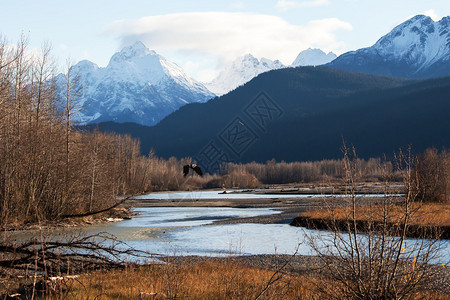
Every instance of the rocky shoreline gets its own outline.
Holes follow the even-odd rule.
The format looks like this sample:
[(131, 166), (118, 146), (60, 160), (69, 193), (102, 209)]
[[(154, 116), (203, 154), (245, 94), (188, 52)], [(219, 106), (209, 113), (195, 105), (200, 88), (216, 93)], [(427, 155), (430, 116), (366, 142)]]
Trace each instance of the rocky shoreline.
[(130, 206), (123, 205), (112, 209), (108, 211), (94, 216), (82, 217), (67, 218), (59, 220), (47, 221), (38, 223), (22, 224), (10, 224), (6, 226), (3, 230), (7, 231), (48, 230), (56, 228), (67, 228), (76, 227), (99, 224), (104, 224), (113, 222), (117, 222), (133, 218), (136, 214), (132, 212), (132, 210)]

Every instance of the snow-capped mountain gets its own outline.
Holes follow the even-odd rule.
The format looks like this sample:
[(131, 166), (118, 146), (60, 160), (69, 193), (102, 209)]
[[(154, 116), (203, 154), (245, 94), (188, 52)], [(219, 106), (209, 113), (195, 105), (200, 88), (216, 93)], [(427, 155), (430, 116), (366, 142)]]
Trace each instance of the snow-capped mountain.
[(291, 67), (306, 66), (316, 66), (326, 64), (334, 60), (337, 56), (332, 52), (326, 53), (320, 49), (314, 49), (308, 48), (307, 50), (301, 51), (297, 57), (291, 65)]
[(258, 59), (248, 53), (247, 55), (239, 57), (227, 67), (211, 82), (206, 84), (209, 90), (218, 95), (222, 95), (233, 90), (249, 81), (261, 73), (276, 69), (284, 68), (285, 66), (278, 60), (273, 61), (269, 59), (265, 58)]
[[(196, 102), (205, 102), (215, 96), (204, 85), (188, 76), (180, 67), (154, 52), (150, 50), (141, 42), (137, 42), (131, 46), (126, 47), (114, 54), (105, 68), (100, 68), (95, 64), (86, 60), (80, 62), (73, 67), (73, 74), (79, 74), (83, 91), (78, 104), (80, 111), (76, 118), (82, 124), (105, 121), (132, 122), (150, 126), (156, 124), (163, 118), (185, 104)], [(59, 74), (57, 80), (63, 83), (64, 75)]]
[(394, 28), (391, 32), (381, 38), (371, 47), (361, 49), (343, 54), (328, 65), (331, 67), (351, 71), (411, 78), (428, 78), (446, 76), (450, 76), (450, 17), (446, 17), (437, 22), (433, 21), (430, 17), (422, 15), (417, 15)]

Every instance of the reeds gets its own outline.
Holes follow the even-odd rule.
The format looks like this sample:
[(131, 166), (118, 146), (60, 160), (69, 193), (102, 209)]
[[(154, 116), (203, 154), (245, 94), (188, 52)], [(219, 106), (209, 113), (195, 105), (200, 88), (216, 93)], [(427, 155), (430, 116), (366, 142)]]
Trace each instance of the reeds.
[[(265, 269), (245, 266), (228, 259), (224, 261), (218, 261), (214, 259), (207, 259), (199, 262), (190, 262), (162, 264), (135, 267), (131, 266), (119, 271), (97, 272), (81, 276), (78, 281), (73, 285), (73, 289), (66, 299), (140, 299), (187, 299), (255, 299), (265, 287), (275, 271)], [(266, 292), (259, 299), (312, 299), (312, 284), (302, 276), (283, 274), (281, 279), (270, 285)]]
[[(442, 203), (413, 203), (411, 211), (412, 211), (409, 222), (411, 225), (428, 226), (450, 226), (450, 204)], [(308, 211), (301, 214), (302, 217), (307, 217), (313, 219), (324, 219), (347, 220), (351, 212), (351, 207), (337, 207), (339, 208), (327, 209), (321, 209)], [(383, 211), (387, 209), (381, 205), (367, 205), (358, 207), (358, 210), (356, 216), (357, 221), (382, 221), (384, 216)], [(400, 205), (391, 204), (388, 209), (389, 213), (388, 217), (390, 222), (398, 222), (404, 218), (404, 213)]]
[[(129, 266), (122, 270), (116, 270), (105, 272), (92, 272), (65, 283), (64, 299), (96, 299), (100, 300), (111, 299), (245, 299), (318, 299), (316, 287), (325, 284), (331, 288), (339, 289), (339, 283), (324, 279), (319, 280), (313, 277), (307, 277), (293, 273), (288, 274), (285, 270), (279, 273), (280, 279), (272, 283), (265, 292), (261, 294), (274, 274), (275, 270), (268, 268), (250, 267), (239, 263), (231, 258), (221, 259), (208, 258), (197, 261), (181, 260), (166, 264), (155, 264), (143, 266)], [(423, 291), (411, 299), (433, 299), (437, 300), (446, 299), (447, 295)], [(56, 295), (48, 294), (47, 299), (61, 299)]]

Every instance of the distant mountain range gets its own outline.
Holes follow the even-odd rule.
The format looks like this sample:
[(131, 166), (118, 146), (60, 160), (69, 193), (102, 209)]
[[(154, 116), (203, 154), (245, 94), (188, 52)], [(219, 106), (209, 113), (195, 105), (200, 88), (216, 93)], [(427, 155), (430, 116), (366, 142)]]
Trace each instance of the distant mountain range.
[[(287, 67), (277, 60), (273, 61), (265, 58), (258, 59), (249, 54), (238, 58), (231, 64), (214, 80), (210, 83), (205, 85), (188, 76), (181, 67), (169, 61), (154, 51), (150, 50), (141, 42), (136, 42), (113, 55), (107, 67), (101, 69), (95, 64), (87, 60), (81, 61), (73, 67), (73, 73), (80, 76), (83, 91), (78, 104), (80, 110), (74, 118), (80, 124), (96, 123), (108, 121), (122, 122), (134, 122), (142, 125), (151, 126), (156, 124), (165, 117), (185, 104), (197, 102), (201, 103), (207, 101), (215, 96), (224, 94), (251, 80), (259, 74), (272, 70)], [(300, 53), (302, 64), (316, 64), (326, 54), (317, 49), (309, 49)], [(57, 79), (64, 92), (64, 76), (60, 74)]]
[[(250, 54), (244, 55), (246, 56), (239, 57), (235, 60), (219, 74), (219, 76), (209, 83), (205, 84), (209, 90), (220, 96), (225, 94), (248, 82), (255, 77), (265, 72), (288, 67), (278, 60), (272, 60), (265, 58), (258, 59)], [(319, 49), (312, 49), (310, 48), (300, 52), (296, 59), (291, 65), (292, 67), (305, 66), (318, 66), (328, 63), (337, 57), (335, 54), (331, 52), (327, 54)]]
[(372, 46), (343, 54), (329, 64), (330, 67), (350, 71), (409, 78), (435, 78), (450, 75), (450, 17), (446, 17), (435, 23), (429, 16), (419, 15), (408, 20), (394, 28), (391, 32), (381, 38)]
[(291, 67), (308, 66), (317, 66), (326, 64), (332, 61), (338, 57), (332, 51), (327, 54), (323, 51), (319, 49), (313, 49), (309, 48), (309, 49), (303, 51), (299, 53), (297, 57), (291, 65)]
[(233, 90), (249, 81), (258, 75), (265, 72), (276, 69), (284, 68), (285, 66), (278, 60), (273, 61), (269, 59), (265, 58), (258, 59), (250, 54), (244, 55), (246, 56), (239, 57), (221, 72), (218, 77), (206, 85), (210, 91), (214, 92), (217, 95), (223, 95)]
[(101, 130), (132, 134), (141, 139), (143, 153), (153, 149), (158, 156), (194, 157), (202, 167), (211, 170), (213, 163), (230, 161), (243, 162), (257, 161), (264, 162), (273, 158), (279, 161), (302, 161), (341, 157), (340, 149), (343, 140), (355, 146), (361, 158), (379, 157), (385, 154), (389, 156), (400, 147), (413, 146), (417, 152), (432, 146), (439, 148), (450, 146), (450, 119), (448, 115), (450, 108), (450, 77), (427, 80), (410, 80), (342, 71), (325, 67), (303, 67), (274, 70), (264, 73), (232, 92), (204, 103), (189, 104), (179, 109), (153, 127), (137, 127), (131, 124), (100, 123)]
[[(108, 121), (123, 122), (133, 122), (144, 125), (155, 125), (166, 116), (185, 104), (197, 102), (205, 102), (215, 96), (204, 85), (190, 77), (178, 66), (152, 51), (139, 41), (131, 46), (123, 48), (120, 52), (114, 54), (106, 68), (100, 68), (95, 64), (86, 60), (80, 62), (73, 67), (73, 73), (80, 76), (83, 92), (79, 101), (80, 111), (77, 117), (77, 121), (82, 124)], [(61, 73), (57, 79), (60, 84), (64, 85), (64, 77)]]
[[(117, 68), (115, 56), (103, 71), (91, 63), (85, 62), (79, 64), (86, 82), (93, 82), (85, 93), (91, 96), (83, 100), (84, 107), (91, 109), (84, 117), (89, 121), (135, 122), (146, 125), (159, 124), (150, 127), (129, 123), (121, 124), (110, 122), (100, 124), (100, 130), (128, 133), (141, 139), (143, 154), (153, 148), (158, 156), (192, 157), (207, 170), (213, 168), (210, 164), (230, 161), (243, 162), (255, 161), (264, 162), (271, 159), (290, 161), (339, 158), (342, 139), (354, 145), (361, 157), (379, 157), (411, 144), (417, 152), (429, 147), (450, 148), (450, 97), (450, 16), (435, 23), (431, 18), (419, 15), (399, 25), (380, 39), (371, 47), (345, 53), (322, 67), (286, 67), (278, 61), (259, 59), (249, 55), (239, 58), (217, 78), (213, 85), (217, 94), (232, 91), (208, 101), (213, 95), (205, 86), (188, 77), (180, 68), (139, 44), (117, 53)], [(333, 59), (320, 50), (308, 49), (297, 58), (293, 65), (312, 64), (312, 57)], [(151, 122), (145, 123), (138, 117), (153, 118)], [(151, 110), (146, 108), (151, 101)], [(146, 63), (151, 58), (153, 63)], [(155, 68), (161, 72), (151, 71)]]

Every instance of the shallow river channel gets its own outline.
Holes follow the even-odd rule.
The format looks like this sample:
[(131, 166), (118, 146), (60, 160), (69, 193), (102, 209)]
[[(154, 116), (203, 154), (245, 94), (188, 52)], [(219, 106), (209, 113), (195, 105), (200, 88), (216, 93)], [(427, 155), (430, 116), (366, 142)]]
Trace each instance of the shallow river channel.
[[(326, 239), (332, 236), (330, 232), (313, 230), (299, 227), (294, 227), (287, 224), (241, 224), (213, 225), (214, 221), (230, 218), (240, 218), (281, 213), (275, 209), (265, 208), (198, 207), (189, 207), (175, 206), (173, 207), (135, 207), (134, 210), (137, 214), (133, 219), (105, 224), (82, 227), (83, 232), (90, 234), (101, 232), (107, 232), (114, 235), (129, 246), (155, 254), (168, 255), (190, 255), (213, 256), (267, 254), (293, 254), (298, 247), (298, 254), (305, 255), (315, 255), (307, 240), (307, 236), (319, 235)], [(191, 201), (195, 198), (212, 197), (214, 194), (203, 194), (198, 192), (194, 193), (167, 193), (143, 195), (139, 199), (162, 199), (186, 201)], [(448, 263), (450, 256), (450, 247), (448, 239), (441, 243), (441, 257), (437, 263), (443, 262)], [(405, 246), (412, 245), (416, 240), (408, 239)], [(256, 195), (267, 197), (279, 198), (281, 195)], [(301, 197), (314, 197), (314, 195), (297, 195)], [(221, 195), (224, 199), (231, 195)], [(244, 193), (238, 197), (247, 197)], [(292, 199), (296, 195), (289, 195)], [(67, 229), (60, 230), (67, 233)], [(219, 197), (215, 192), (214, 197)]]

